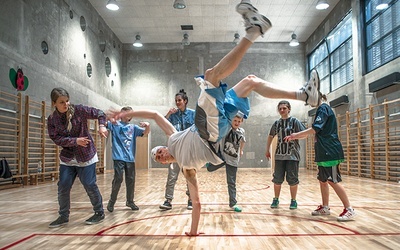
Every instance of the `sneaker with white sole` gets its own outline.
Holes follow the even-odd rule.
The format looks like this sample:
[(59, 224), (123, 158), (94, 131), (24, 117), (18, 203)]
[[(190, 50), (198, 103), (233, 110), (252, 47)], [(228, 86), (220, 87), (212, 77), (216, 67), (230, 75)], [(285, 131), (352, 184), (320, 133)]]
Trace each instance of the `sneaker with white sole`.
[(248, 21), (251, 25), (251, 27), (246, 27), (246, 30), (254, 26), (257, 26), (259, 29), (262, 37), (272, 26), (272, 25), (271, 21), (268, 18), (263, 15), (257, 13), (257, 14), (247, 16)]
[(171, 210), (172, 208), (171, 201), (167, 199), (163, 204), (159, 206), (160, 209), (165, 210)]
[(272, 26), (272, 24), (270, 20), (266, 17), (258, 12), (258, 10), (250, 3), (244, 2), (240, 2), (236, 7), (236, 11), (240, 14), (241, 14), (244, 20), (246, 30), (250, 29), (251, 27), (256, 26), (259, 28), (261, 35), (264, 35)]
[(318, 107), (320, 104), (321, 99), (320, 94), (320, 79), (317, 71), (316, 70), (312, 70), (310, 74), (310, 78), (309, 80), (301, 89), (306, 95), (307, 96), (305, 101), (306, 105), (310, 105), (312, 107)]
[(353, 220), (356, 215), (355, 211), (356, 210), (352, 209), (345, 208), (341, 214), (337, 218), (338, 221), (346, 221)]
[(193, 208), (192, 201), (190, 200), (188, 200), (187, 206), (187, 210), (192, 210)]
[(330, 215), (330, 208), (325, 206), (319, 205), (316, 210), (312, 211), (312, 213), (310, 213), (314, 216), (323, 215)]
[(242, 208), (237, 205), (233, 205), (235, 206), (230, 207), (230, 210), (232, 210), (236, 212), (242, 212)]
[(258, 13), (257, 7), (256, 9), (254, 6), (249, 2), (251, 1), (242, 1), (241, 3), (237, 4), (236, 9), (237, 12), (241, 15), (245, 15), (250, 12), (257, 13)]
[(86, 224), (91, 225), (97, 224), (103, 221), (105, 217), (104, 212), (95, 212), (95, 214), (91, 217), (85, 221)]
[(277, 198), (273, 198), (273, 201), (270, 206), (272, 208), (278, 208), (279, 204), (279, 199)]
[(69, 221), (69, 219), (65, 217), (61, 216), (59, 216), (56, 220), (49, 224), (49, 228), (53, 228), (60, 227), (67, 224)]
[(292, 199), (291, 198), (291, 202), (289, 208), (289, 209), (293, 210), (298, 208), (297, 207), (298, 205), (296, 200)]

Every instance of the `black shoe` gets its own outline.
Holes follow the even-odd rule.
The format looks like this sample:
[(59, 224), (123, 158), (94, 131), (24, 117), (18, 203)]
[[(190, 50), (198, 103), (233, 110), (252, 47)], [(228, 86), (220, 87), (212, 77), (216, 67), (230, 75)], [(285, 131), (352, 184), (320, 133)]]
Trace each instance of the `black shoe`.
[(206, 165), (205, 165), (207, 169), (208, 172), (212, 172), (217, 170), (225, 165), (225, 163), (220, 164), (218, 165), (214, 165), (210, 163), (206, 163)]
[(139, 207), (133, 202), (126, 202), (126, 206), (131, 208), (133, 210), (139, 210)]
[(62, 216), (59, 216), (56, 220), (49, 224), (49, 228), (54, 228), (62, 226), (68, 223), (69, 221), (69, 219)]
[(107, 209), (109, 212), (113, 212), (114, 210), (114, 206), (115, 202), (112, 202), (111, 200), (108, 202)]
[(193, 201), (189, 200), (188, 199), (187, 210), (192, 210), (193, 209), (192, 202)]
[(84, 222), (89, 225), (97, 224), (104, 220), (105, 216), (104, 213), (99, 212), (95, 212), (95, 214)]
[(166, 200), (163, 204), (159, 206), (159, 208), (164, 210), (168, 210), (172, 209), (172, 206), (169, 200)]

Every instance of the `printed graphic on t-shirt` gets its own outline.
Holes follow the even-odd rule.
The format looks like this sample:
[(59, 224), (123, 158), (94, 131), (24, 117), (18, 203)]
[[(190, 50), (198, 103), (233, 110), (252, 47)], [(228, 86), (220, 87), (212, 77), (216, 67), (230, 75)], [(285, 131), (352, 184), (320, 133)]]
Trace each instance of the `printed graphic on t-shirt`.
[(294, 150), (295, 150), (295, 146), (294, 142), (290, 141), (287, 142), (283, 139), (287, 136), (288, 136), (294, 132), (294, 123), (291, 118), (287, 119), (281, 119), (277, 122), (276, 127), (276, 129), (278, 137), (278, 142), (277, 146), (276, 155), (290, 155), (293, 149)]
[(240, 143), (242, 138), (242, 135), (232, 130), (230, 130), (230, 131), (226, 137), (225, 136), (224, 152), (228, 155), (236, 158), (239, 154)]
[(130, 126), (122, 126), (124, 127), (120, 127), (120, 134), (125, 136), (121, 137), (124, 138), (124, 141), (123, 141), (125, 149), (129, 151), (131, 147), (133, 135), (133, 128), (132, 130)]

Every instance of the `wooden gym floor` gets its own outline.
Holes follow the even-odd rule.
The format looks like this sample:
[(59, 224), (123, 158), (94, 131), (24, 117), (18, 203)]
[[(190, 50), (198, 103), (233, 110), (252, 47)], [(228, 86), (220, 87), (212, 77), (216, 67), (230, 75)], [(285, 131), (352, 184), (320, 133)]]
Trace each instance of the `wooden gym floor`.
[[(343, 209), (340, 201), (332, 189), (330, 197), (331, 215), (322, 217), (309, 215), (321, 202), (319, 187), (315, 171), (301, 169), (298, 199), (298, 210), (289, 210), (289, 186), (285, 183), (282, 187), (279, 209), (273, 209), (269, 207), (273, 197), (273, 187), (270, 168), (245, 169), (240, 167), (237, 178), (238, 204), (244, 209), (240, 214), (229, 210), (224, 168), (210, 174), (203, 168), (198, 174), (201, 194), (202, 210), (199, 230), (206, 233), (198, 237), (186, 237), (184, 232), (189, 230), (191, 212), (186, 209), (185, 181), (181, 173), (176, 186), (172, 210), (162, 211), (157, 207), (164, 202), (164, 190), (167, 174), (167, 169), (137, 169), (136, 182), (135, 201), (141, 210), (133, 211), (125, 206), (125, 188), (123, 183), (113, 214), (105, 210), (106, 218), (102, 223), (95, 225), (85, 225), (84, 221), (93, 214), (92, 207), (86, 194), (78, 179), (76, 180), (71, 193), (71, 212), (69, 225), (58, 228), (48, 228), (48, 224), (58, 217), (57, 183), (53, 182), (3, 190), (0, 191), (0, 249), (115, 249), (119, 250), (128, 249), (375, 249), (400, 249), (400, 184), (396, 183), (349, 176), (343, 176), (343, 184), (357, 213), (356, 220), (347, 222), (337, 222), (336, 217)], [(103, 197), (103, 203), (105, 209), (109, 198), (113, 173), (109, 171), (102, 175), (98, 175), (98, 184)]]

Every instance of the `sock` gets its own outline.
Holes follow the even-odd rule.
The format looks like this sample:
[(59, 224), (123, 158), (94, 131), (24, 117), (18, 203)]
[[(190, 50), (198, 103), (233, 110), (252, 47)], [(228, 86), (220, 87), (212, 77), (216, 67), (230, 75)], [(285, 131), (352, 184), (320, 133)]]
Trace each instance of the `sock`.
[(296, 99), (299, 100), (306, 101), (307, 97), (307, 96), (304, 90), (300, 90), (296, 91)]
[(246, 35), (243, 37), (245, 38), (251, 42), (254, 43), (257, 38), (261, 35), (259, 28), (260, 27), (254, 26), (250, 27), (246, 32)]

